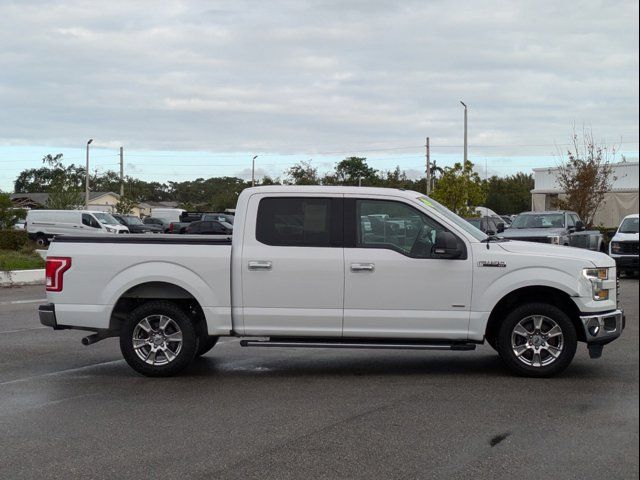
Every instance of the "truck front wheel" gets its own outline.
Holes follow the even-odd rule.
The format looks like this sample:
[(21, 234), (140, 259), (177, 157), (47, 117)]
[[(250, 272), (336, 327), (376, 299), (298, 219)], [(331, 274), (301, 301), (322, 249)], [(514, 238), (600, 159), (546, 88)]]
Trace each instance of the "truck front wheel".
[(543, 303), (529, 303), (516, 308), (509, 313), (499, 329), (497, 349), (502, 359), (511, 370), (520, 375), (531, 377), (549, 377), (562, 371), (571, 363), (577, 348), (577, 337), (575, 328), (569, 317), (560, 309), (552, 305)]
[(122, 328), (120, 336), (120, 345), (123, 356), (129, 365), (139, 373), (147, 376), (160, 377), (170, 376), (180, 372), (192, 362), (198, 350), (199, 343), (194, 326), (187, 315), (176, 304), (166, 301), (151, 301), (140, 306), (131, 312)]

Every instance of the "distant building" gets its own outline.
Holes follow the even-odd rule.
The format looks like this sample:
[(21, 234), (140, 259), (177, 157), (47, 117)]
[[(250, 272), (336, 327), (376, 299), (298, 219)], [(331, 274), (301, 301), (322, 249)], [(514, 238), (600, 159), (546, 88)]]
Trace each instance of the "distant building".
[[(115, 207), (120, 198), (119, 194), (112, 192), (89, 192), (89, 203), (87, 207), (88, 210), (94, 210), (103, 211), (111, 213), (115, 213)], [(49, 197), (49, 193), (15, 193), (10, 196), (12, 202), (15, 207), (30, 209), (46, 209)], [(137, 215), (144, 214), (144, 206), (141, 204), (133, 209), (133, 214)], [(80, 193), (80, 197), (83, 203), (77, 206), (80, 209), (84, 209), (84, 193)]]
[[(593, 225), (614, 228), (618, 226), (622, 218), (629, 214), (638, 213), (639, 209), (639, 162), (621, 162), (612, 164), (614, 180), (610, 191), (606, 195), (602, 204), (596, 213)], [(532, 192), (532, 211), (554, 210), (557, 206), (558, 200), (563, 198), (564, 194), (558, 183), (559, 168), (555, 167), (533, 169), (534, 175), (534, 188)]]

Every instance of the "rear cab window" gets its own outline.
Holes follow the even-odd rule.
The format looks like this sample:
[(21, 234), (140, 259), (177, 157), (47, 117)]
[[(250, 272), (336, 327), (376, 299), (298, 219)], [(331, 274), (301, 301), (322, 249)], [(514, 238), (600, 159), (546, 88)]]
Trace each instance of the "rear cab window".
[(317, 247), (342, 247), (342, 198), (301, 197), (267, 197), (260, 200), (257, 213), (256, 232), (256, 239), (261, 243), (273, 246)]

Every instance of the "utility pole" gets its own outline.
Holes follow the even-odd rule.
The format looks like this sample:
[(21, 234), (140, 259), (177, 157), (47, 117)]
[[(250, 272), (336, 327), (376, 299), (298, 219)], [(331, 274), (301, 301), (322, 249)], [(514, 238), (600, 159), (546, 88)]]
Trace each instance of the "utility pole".
[(255, 155), (252, 160), (252, 187), (256, 186), (255, 185), (255, 161), (257, 157), (258, 159), (258, 155)]
[(464, 102), (460, 101), (464, 108), (464, 161), (465, 165), (468, 160), (468, 150), (467, 131), (467, 113), (468, 109), (466, 104)]
[(120, 196), (123, 197), (124, 195), (124, 174), (123, 153), (123, 147), (121, 146), (119, 151), (120, 165)]
[(430, 153), (430, 139), (428, 136), (426, 139), (426, 155), (425, 153), (426, 159), (426, 194), (428, 195), (430, 194), (431, 176)]
[(88, 209), (89, 201), (89, 145), (92, 143), (93, 139), (89, 139), (87, 142), (86, 147), (86, 154), (85, 187), (85, 209)]

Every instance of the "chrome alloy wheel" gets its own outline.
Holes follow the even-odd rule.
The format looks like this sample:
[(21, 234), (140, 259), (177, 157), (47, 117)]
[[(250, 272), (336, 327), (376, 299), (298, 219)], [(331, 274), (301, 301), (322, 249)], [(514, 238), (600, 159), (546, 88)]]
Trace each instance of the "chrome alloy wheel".
[(534, 367), (540, 367), (549, 365), (555, 362), (562, 352), (564, 345), (564, 339), (562, 330), (556, 322), (548, 317), (540, 315), (533, 315), (525, 318), (518, 322), (512, 331), (511, 340), (512, 351), (517, 358), (526, 365)]
[(174, 320), (164, 315), (157, 314), (148, 316), (139, 321), (134, 329), (132, 340), (134, 350), (139, 358), (148, 364), (154, 366), (165, 365), (173, 361), (181, 351), (183, 342), (182, 331)]

